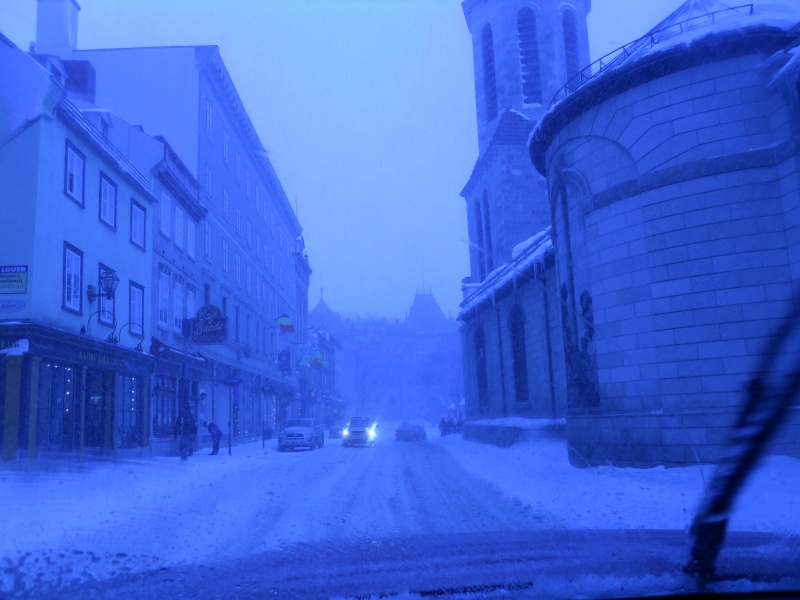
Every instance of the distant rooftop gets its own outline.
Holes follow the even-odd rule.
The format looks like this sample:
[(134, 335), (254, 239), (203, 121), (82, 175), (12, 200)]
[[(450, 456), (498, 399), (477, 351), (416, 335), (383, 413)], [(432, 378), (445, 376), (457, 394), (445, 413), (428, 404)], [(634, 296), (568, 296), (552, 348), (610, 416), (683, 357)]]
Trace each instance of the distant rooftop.
[(456, 330), (457, 324), (453, 321), (446, 318), (438, 303), (431, 293), (425, 293), (417, 292), (404, 323), (405, 328), (416, 332), (424, 332), (429, 333)]

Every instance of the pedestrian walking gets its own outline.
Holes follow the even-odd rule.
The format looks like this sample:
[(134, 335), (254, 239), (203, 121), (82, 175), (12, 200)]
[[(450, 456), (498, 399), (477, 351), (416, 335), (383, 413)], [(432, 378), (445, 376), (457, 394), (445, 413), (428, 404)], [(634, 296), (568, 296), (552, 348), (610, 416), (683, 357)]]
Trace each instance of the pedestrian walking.
[[(182, 461), (187, 460), (190, 453), (192, 441), (192, 424), (193, 418), (190, 412), (186, 410), (182, 410), (179, 414), (175, 422), (174, 431), (174, 439), (179, 440), (179, 448), (180, 456)], [(196, 432), (196, 424), (194, 427)]]
[(447, 423), (444, 417), (442, 417), (439, 422), (438, 426), (440, 431), (440, 437), (444, 437), (447, 433)]
[(203, 426), (207, 428), (212, 439), (213, 446), (212, 451), (208, 455), (217, 455), (219, 451), (219, 446), (222, 433), (221, 429), (212, 421), (208, 423), (204, 422)]

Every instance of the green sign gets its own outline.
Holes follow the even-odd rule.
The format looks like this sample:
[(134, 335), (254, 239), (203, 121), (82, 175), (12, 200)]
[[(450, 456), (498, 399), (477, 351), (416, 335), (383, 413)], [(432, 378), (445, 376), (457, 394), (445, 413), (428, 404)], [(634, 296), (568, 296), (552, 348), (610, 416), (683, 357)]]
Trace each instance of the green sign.
[(5, 266), (0, 266), (0, 294), (23, 294), (27, 293), (28, 270), (28, 265), (7, 265)]

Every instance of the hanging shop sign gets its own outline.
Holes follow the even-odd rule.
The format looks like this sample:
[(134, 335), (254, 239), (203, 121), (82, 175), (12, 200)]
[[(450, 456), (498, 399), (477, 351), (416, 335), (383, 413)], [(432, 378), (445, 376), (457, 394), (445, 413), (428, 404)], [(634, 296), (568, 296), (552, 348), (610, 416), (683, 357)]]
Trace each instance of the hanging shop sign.
[(291, 372), (291, 357), (289, 348), (285, 348), (278, 353), (278, 366), (280, 371), (285, 372)]
[(219, 307), (212, 305), (204, 305), (198, 310), (191, 327), (193, 342), (200, 344), (211, 344), (224, 342), (227, 338), (227, 317), (225, 317)]
[(28, 265), (0, 265), (0, 294), (23, 294), (27, 293), (28, 269)]

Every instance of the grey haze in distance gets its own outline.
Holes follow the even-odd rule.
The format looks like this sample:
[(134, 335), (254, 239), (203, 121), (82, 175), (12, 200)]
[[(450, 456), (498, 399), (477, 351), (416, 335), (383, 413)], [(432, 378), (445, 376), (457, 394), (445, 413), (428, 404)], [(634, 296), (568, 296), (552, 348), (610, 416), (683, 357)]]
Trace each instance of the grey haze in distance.
[[(80, 0), (78, 48), (217, 44), (289, 199), (296, 203), (313, 271), (308, 304), (313, 308), (323, 287), (326, 300), (338, 312), (404, 317), (417, 289), (430, 289), (446, 314), (457, 315), (461, 280), (469, 271), (464, 201), (459, 195), (478, 156), (471, 40), (458, 0), (136, 0)], [(680, 5), (684, 0), (594, 0), (588, 22), (592, 60), (639, 36)], [(0, 31), (24, 50), (35, 37), (36, 0), (0, 0)]]

